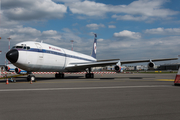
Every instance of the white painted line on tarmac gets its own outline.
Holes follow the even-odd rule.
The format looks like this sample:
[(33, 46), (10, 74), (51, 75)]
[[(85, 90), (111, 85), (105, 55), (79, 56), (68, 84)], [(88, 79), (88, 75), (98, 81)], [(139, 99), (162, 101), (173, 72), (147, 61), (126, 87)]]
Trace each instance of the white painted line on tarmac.
[(87, 90), (102, 89), (118, 89), (133, 88), (149, 88), (160, 87), (158, 88), (163, 87), (172, 87), (172, 85), (149, 85), (147, 86), (116, 86), (102, 87), (85, 87), (71, 88), (43, 88), (29, 89), (0, 89), (0, 92), (11, 92), (26, 91), (50, 91), (55, 90), (53, 91), (58, 90)]

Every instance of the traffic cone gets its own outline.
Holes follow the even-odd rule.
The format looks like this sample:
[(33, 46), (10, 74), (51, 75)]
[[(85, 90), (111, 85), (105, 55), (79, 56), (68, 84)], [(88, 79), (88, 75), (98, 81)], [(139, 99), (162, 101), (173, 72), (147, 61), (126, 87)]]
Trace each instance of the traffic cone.
[(178, 74), (177, 72), (176, 77), (174, 81), (174, 85), (180, 85), (180, 67), (178, 70)]
[(6, 84), (9, 84), (8, 79), (7, 77)]
[(32, 78), (30, 81), (30, 84), (32, 84)]

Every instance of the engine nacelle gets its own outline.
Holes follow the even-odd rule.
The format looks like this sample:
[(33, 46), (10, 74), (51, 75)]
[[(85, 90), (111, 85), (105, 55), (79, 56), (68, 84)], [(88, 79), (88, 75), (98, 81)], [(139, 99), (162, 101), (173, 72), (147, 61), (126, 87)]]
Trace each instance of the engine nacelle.
[(10, 66), (6, 65), (8, 66), (5, 66), (5, 70), (9, 72), (14, 72), (15, 69)]
[(122, 72), (122, 67), (118, 65), (117, 64), (114, 68), (115, 72), (120, 73), (118, 72)]
[(155, 68), (155, 64), (153, 62), (149, 62), (151, 63), (148, 63), (148, 69), (153, 70)]
[(18, 74), (27, 74), (27, 71), (21, 70), (23, 69), (15, 68), (15, 73)]

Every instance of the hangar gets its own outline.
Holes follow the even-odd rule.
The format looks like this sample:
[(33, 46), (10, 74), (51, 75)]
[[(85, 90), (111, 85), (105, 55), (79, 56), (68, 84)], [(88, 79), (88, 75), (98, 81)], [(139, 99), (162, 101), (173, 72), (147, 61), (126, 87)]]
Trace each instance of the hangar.
[(156, 69), (161, 70), (178, 70), (178, 69), (180, 66), (180, 64), (164, 64), (166, 65), (161, 65)]

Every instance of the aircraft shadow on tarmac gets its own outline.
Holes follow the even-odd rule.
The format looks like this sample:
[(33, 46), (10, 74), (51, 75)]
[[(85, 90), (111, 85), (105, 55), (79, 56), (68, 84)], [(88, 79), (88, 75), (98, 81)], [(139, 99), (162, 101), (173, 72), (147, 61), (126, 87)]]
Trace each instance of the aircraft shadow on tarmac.
[[(66, 76), (62, 79), (57, 79), (54, 77), (36, 77), (36, 81), (40, 81), (53, 80), (61, 80), (74, 79), (89, 80), (93, 80), (89, 78), (85, 78), (84, 76)], [(104, 77), (100, 76), (102, 77), (96, 77), (92, 79), (107, 80), (122, 79), (136, 79), (151, 78), (156, 78), (154, 77)], [(21, 76), (22, 77), (17, 77), (12, 79), (16, 81), (14, 82), (28, 82), (27, 79), (27, 77), (23, 76), (25, 77)], [(2, 80), (0, 80), (0, 83), (2, 83), (6, 82), (6, 79)], [(9, 82), (13, 82), (15, 81), (11, 81), (9, 78)]]
[[(87, 80), (91, 80), (93, 79), (86, 78), (83, 76), (67, 76), (62, 79), (57, 79), (54, 77), (36, 77), (36, 81), (41, 81), (56, 80), (63, 80), (74, 79)], [(15, 77), (17, 78), (13, 78), (13, 80), (8, 79), (10, 80), (7, 81), (11, 82), (15, 82), (13, 81), (18, 82), (30, 82), (28, 81), (27, 81), (27, 77)], [(103, 80), (113, 80), (116, 78), (114, 77), (102, 77), (98, 78), (92, 78), (94, 79), (98, 80), (96, 79)], [(2, 80), (0, 80), (0, 83), (5, 83), (6, 81), (6, 79)]]
[(156, 78), (154, 77), (116, 77), (116, 79), (137, 79), (150, 78)]

